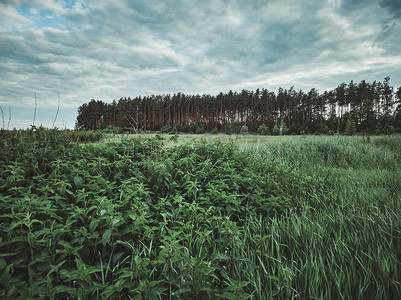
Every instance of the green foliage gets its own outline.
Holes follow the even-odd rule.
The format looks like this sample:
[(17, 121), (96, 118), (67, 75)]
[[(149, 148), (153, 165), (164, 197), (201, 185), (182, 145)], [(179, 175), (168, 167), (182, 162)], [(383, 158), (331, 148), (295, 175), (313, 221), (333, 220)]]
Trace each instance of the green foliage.
[(176, 133), (170, 137), (170, 140), (174, 142), (177, 142), (178, 141), (178, 137), (179, 137), (178, 133)]
[(260, 135), (269, 135), (270, 133), (270, 131), (267, 125), (263, 124), (259, 126), (257, 130), (257, 134)]
[[(196, 133), (198, 127), (202, 126), (205, 132), (209, 132), (214, 126), (229, 134), (239, 134), (242, 125), (247, 124), (250, 132), (255, 132), (259, 124), (266, 123), (272, 130), (276, 122), (277, 127), (274, 134), (288, 135), (287, 126), (292, 134), (308, 133), (325, 134), (331, 131), (336, 132), (344, 132), (347, 120), (347, 115), (351, 115), (357, 123), (357, 132), (382, 133), (390, 134), (394, 131), (400, 132), (400, 118), (393, 119), (401, 107), (401, 86), (395, 91), (390, 84), (390, 77), (385, 77), (383, 83), (376, 81), (369, 83), (363, 80), (358, 85), (352, 81), (348, 84), (341, 84), (333, 90), (320, 93), (313, 87), (309, 92), (297, 91), (292, 87), (288, 90), (280, 87), (276, 93), (264, 89), (253, 91), (243, 89), (240, 93), (231, 91), (213, 96), (209, 94), (197, 95), (188, 95), (181, 93), (170, 95), (153, 95), (142, 97), (124, 98), (108, 103), (93, 99), (79, 107), (76, 128), (94, 130), (103, 129), (107, 132), (111, 125), (125, 128), (124, 132), (134, 132), (138, 130), (155, 131), (162, 129), (162, 133), (175, 132)], [(281, 119), (285, 120), (285, 127)]]
[(83, 143), (94, 142), (101, 141), (103, 137), (100, 131), (94, 131), (88, 130), (84, 131), (80, 131), (74, 130), (76, 131), (69, 131), (67, 134), (68, 137), (73, 141)]
[(353, 118), (348, 118), (346, 124), (345, 130), (344, 132), (345, 134), (350, 136), (355, 134), (356, 132), (356, 124), (355, 120), (351, 119)]
[(320, 124), (317, 128), (316, 133), (323, 134), (329, 134), (330, 131), (328, 126), (325, 124)]
[(280, 133), (280, 128), (276, 123), (273, 127), (272, 132), (273, 135), (279, 135)]
[(158, 139), (131, 138), (117, 143), (79, 144), (72, 142), (67, 132), (53, 131), (0, 131), (0, 294), (5, 298), (154, 299), (264, 299), (313, 298), (336, 299), (344, 298), (383, 299), (400, 299), (400, 263), (401, 231), (399, 199), (401, 195), (399, 149), (400, 144), (396, 137), (380, 137), (367, 144), (352, 138), (303, 139), (295, 142), (273, 143), (240, 149), (232, 144), (198, 142), (167, 147)]
[(240, 130), (240, 134), (244, 135), (247, 134), (248, 134), (248, 127), (246, 125), (242, 125)]
[(181, 125), (179, 124), (177, 124), (177, 126), (176, 124), (172, 130), (174, 133), (179, 133), (183, 131), (183, 129)]
[[(290, 298), (298, 293), (299, 297), (309, 299), (317, 297), (328, 299), (348, 298), (385, 299), (399, 298), (401, 293), (397, 279), (400, 275), (398, 267), (389, 267), (388, 259), (398, 266), (401, 259), (396, 248), (401, 242), (401, 224), (397, 216), (400, 212), (399, 201), (401, 186), (397, 183), (401, 175), (399, 155), (400, 136), (374, 138), (373, 140), (380, 148), (361, 142), (360, 139), (324, 138), (305, 139), (301, 141), (276, 144), (271, 143), (257, 148), (249, 148), (250, 155), (260, 155), (268, 159), (279, 156), (283, 163), (300, 171), (311, 189), (305, 189), (309, 197), (299, 203), (298, 212), (293, 211), (285, 219), (275, 218), (264, 223), (276, 245), (282, 245), (275, 249), (279, 253), (281, 267), (277, 268), (276, 283), (283, 298)], [(270, 267), (275, 264), (272, 259), (266, 259), (262, 264)], [(327, 289), (327, 282), (337, 282), (332, 288)], [(261, 253), (271, 252), (266, 248), (262, 248)], [(306, 280), (312, 284), (305, 285)], [(288, 295), (288, 287), (292, 290)], [(397, 283), (391, 281), (391, 276)]]
[(205, 130), (203, 126), (199, 126), (198, 128), (197, 126), (195, 133), (198, 134), (204, 134), (205, 132)]
[(285, 120), (281, 120), (278, 122), (280, 130), (280, 135), (285, 135), (289, 133), (289, 129), (284, 121)]
[(225, 124), (225, 133), (229, 135), (234, 134), (239, 134), (242, 126), (241, 123), (237, 122), (231, 123), (230, 122)]
[(274, 126), (273, 125), (272, 134), (275, 135), (285, 135), (289, 133), (289, 130), (285, 122), (281, 119), (280, 118)]
[(211, 132), (211, 134), (215, 134), (214, 135), (219, 133), (219, 130), (217, 128), (213, 128)]
[(206, 132), (205, 129), (204, 124), (196, 122), (194, 122), (189, 125), (188, 124), (189, 131), (187, 132), (198, 134), (202, 134)]
[[(4, 199), (0, 205), (0, 239), (1, 265), (4, 270), (0, 290), (9, 297), (36, 297), (43, 296), (56, 298), (77, 297), (124, 297), (128, 295), (151, 298), (169, 294), (179, 298), (202, 298), (216, 295), (225, 289), (232, 294), (231, 283), (246, 281), (246, 275), (239, 271), (248, 261), (237, 258), (236, 247), (242, 243), (241, 231), (249, 216), (282, 214), (293, 205), (293, 194), (288, 193), (287, 184), (278, 181), (279, 177), (286, 176), (297, 187), (300, 180), (284, 167), (273, 162), (255, 162), (232, 145), (196, 143), (193, 147), (181, 146), (164, 149), (158, 139), (132, 139), (113, 144), (79, 146), (63, 139), (63, 133), (58, 133), (53, 143), (39, 135), (28, 139), (20, 131), (18, 136), (9, 136), (2, 140), (0, 189)], [(230, 261), (222, 261), (219, 257), (228, 250)], [(242, 295), (249, 295), (252, 290), (239, 288)]]
[(161, 130), (161, 133), (169, 133), (174, 129), (169, 125), (164, 125)]

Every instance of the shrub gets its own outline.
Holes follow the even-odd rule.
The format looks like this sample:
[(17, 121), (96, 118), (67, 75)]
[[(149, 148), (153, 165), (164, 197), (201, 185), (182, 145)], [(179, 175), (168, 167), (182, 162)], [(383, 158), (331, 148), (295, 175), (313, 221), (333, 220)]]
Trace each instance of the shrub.
[(202, 123), (194, 122), (196, 123), (191, 123), (190, 126), (190, 132), (193, 133), (197, 134), (201, 134), (205, 133), (205, 131), (204, 124)]
[(233, 122), (235, 123), (226, 123), (225, 128), (225, 133), (230, 135), (233, 134), (239, 134), (241, 129), (241, 124), (237, 122)]
[(188, 124), (184, 124), (186, 125), (181, 126), (181, 132), (183, 133), (187, 133), (191, 132), (191, 126)]
[(162, 133), (170, 133), (172, 130), (172, 126), (168, 125), (166, 125), (162, 127), (161, 132)]
[(274, 126), (272, 132), (275, 135), (284, 135), (289, 133), (289, 130), (285, 122), (281, 119), (277, 121), (277, 122)]
[(270, 131), (268, 127), (266, 126), (268, 125), (263, 124), (259, 126), (257, 130), (257, 134), (260, 135), (269, 135), (270, 133)]
[(176, 124), (178, 125), (175, 125), (172, 131), (172, 132), (177, 133), (181, 132), (182, 130), (182, 126), (180, 124)]
[(216, 128), (214, 128), (211, 132), (211, 134), (218, 134), (219, 132), (220, 131)]
[(279, 135), (280, 134), (280, 130), (278, 125), (276, 123), (273, 127), (272, 132), (273, 135)]
[(327, 134), (329, 133), (329, 129), (327, 125), (325, 124), (320, 124), (317, 128), (317, 133), (323, 134)]
[(179, 135), (176, 133), (170, 137), (170, 140), (174, 142), (177, 142), (178, 140)]
[(281, 120), (279, 123), (280, 129), (280, 133), (281, 135), (285, 135), (289, 133), (289, 130), (285, 122), (283, 121), (285, 120)]
[(200, 126), (196, 129), (195, 133), (198, 134), (204, 134), (205, 133), (205, 129), (202, 127), (204, 126)]
[(355, 134), (356, 130), (356, 124), (355, 120), (351, 119), (353, 118), (348, 118), (347, 121), (345, 129), (345, 134), (350, 136)]
[(246, 125), (242, 125), (242, 126), (240, 130), (240, 134), (244, 135), (248, 134), (248, 127)]

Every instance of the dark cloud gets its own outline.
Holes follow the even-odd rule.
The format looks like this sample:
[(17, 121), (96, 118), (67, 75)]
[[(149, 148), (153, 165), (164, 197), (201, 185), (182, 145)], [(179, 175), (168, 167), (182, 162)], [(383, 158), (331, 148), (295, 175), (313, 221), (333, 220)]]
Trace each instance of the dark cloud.
[(380, 3), (381, 6), (387, 9), (391, 14), (397, 18), (401, 18), (401, 1), (397, 0), (382, 0)]

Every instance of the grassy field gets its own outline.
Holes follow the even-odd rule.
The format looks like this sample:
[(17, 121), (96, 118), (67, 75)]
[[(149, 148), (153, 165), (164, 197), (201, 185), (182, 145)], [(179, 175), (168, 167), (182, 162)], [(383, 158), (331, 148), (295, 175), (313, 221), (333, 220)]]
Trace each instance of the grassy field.
[(183, 145), (192, 143), (203, 140), (209, 143), (220, 141), (224, 143), (233, 143), (239, 145), (248, 144), (257, 145), (269, 142), (274, 142), (293, 141), (303, 139), (306, 137), (311, 138), (316, 138), (316, 136), (264, 136), (247, 134), (249, 135), (244, 135), (210, 134), (211, 133), (203, 134), (183, 134), (181, 133), (176, 135), (172, 134), (163, 134), (148, 132), (150, 133), (128, 134), (106, 134), (102, 142), (118, 142), (124, 139), (138, 138), (140, 139), (153, 138), (157, 137), (161, 138), (166, 146)]
[(179, 135), (143, 134), (136, 136), (108, 136), (101, 142), (86, 144), (73, 143), (61, 132), (43, 132), (34, 134), (2, 134), (0, 153), (0, 296), (4, 298), (135, 299), (401, 299), (401, 136), (376, 136), (366, 143), (362, 137), (320, 136), (275, 136)]

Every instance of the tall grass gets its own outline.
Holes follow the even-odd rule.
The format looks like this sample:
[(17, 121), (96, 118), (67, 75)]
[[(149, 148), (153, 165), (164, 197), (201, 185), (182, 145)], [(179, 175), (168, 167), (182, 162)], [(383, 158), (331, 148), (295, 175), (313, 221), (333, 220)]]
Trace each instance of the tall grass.
[(272, 143), (208, 143), (204, 140), (188, 144), (172, 143), (167, 148), (159, 138), (141, 138), (98, 144), (78, 144), (52, 130), (52, 138), (43, 133), (25, 137), (26, 133), (2, 135), (0, 153), (0, 293), (3, 298), (130, 299), (394, 299), (401, 298), (400, 271), (401, 228), (400, 219), (401, 174), (395, 140), (389, 143), (374, 140), (369, 144), (353, 138), (313, 138), (279, 139)]
[[(261, 221), (256, 228), (260, 227), (260, 235), (270, 235), (270, 242), (265, 244), (263, 265), (274, 266), (277, 274), (281, 281), (287, 284), (287, 296), (309, 299), (313, 298), (328, 299), (395, 299), (400, 297), (401, 289), (400, 251), (401, 241), (400, 201), (401, 191), (401, 171), (397, 152), (393, 152), (400, 144), (400, 139), (392, 138), (389, 143), (385, 138), (378, 139), (374, 145), (365, 144), (358, 140), (346, 138), (320, 138), (294, 142), (272, 143), (245, 149), (248, 153), (268, 159), (277, 158), (298, 173), (303, 174), (307, 187), (307, 197), (301, 198), (297, 208), (289, 211), (285, 216), (275, 217)], [(384, 144), (388, 151), (374, 146)], [(256, 235), (250, 232), (249, 236)]]

